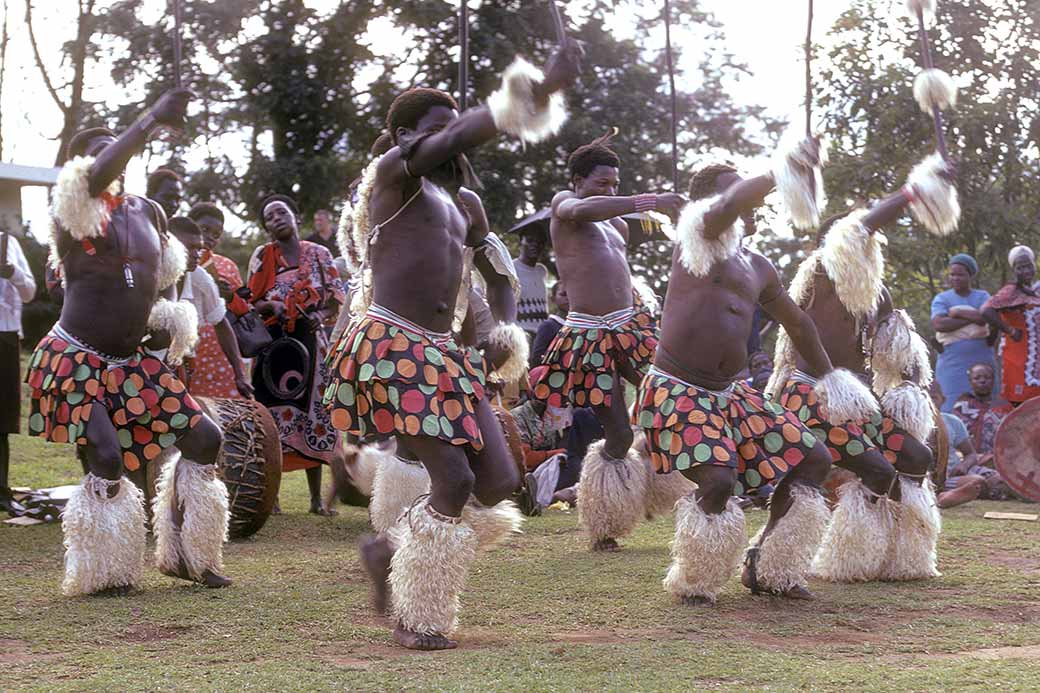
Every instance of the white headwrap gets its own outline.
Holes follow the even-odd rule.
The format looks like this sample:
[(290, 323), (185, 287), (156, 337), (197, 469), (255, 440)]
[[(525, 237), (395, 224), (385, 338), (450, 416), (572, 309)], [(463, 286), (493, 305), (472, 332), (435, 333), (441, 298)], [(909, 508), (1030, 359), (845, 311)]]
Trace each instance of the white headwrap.
[(1029, 247), (1025, 245), (1018, 245), (1011, 249), (1008, 255), (1008, 261), (1012, 268), (1019, 256), (1024, 254), (1035, 264), (1036, 259), (1034, 251)]

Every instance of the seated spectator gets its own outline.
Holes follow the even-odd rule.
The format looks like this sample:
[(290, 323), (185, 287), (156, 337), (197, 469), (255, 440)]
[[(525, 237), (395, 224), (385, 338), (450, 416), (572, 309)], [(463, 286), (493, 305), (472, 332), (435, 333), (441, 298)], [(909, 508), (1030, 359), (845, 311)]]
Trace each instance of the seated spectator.
[(752, 388), (759, 391), (764, 391), (772, 374), (774, 366), (772, 359), (766, 351), (758, 351), (751, 354), (748, 361), (749, 383)]
[(555, 312), (540, 324), (536, 332), (530, 354), (529, 367), (533, 368), (541, 364), (544, 355), (564, 323), (566, 315), (569, 311), (569, 300), (561, 279), (553, 285), (551, 292), (551, 299)]
[(995, 378), (994, 367), (987, 362), (973, 365), (968, 374), (971, 391), (960, 396), (953, 407), (953, 412), (965, 425), (971, 437), (976, 452), (985, 460), (992, 457), (997, 430), (1004, 419), (1012, 410), (1010, 404), (993, 397)]
[[(947, 474), (944, 488), (937, 494), (937, 503), (940, 508), (949, 508), (978, 499), (989, 500), (1005, 500), (1010, 492), (1006, 484), (994, 468), (980, 464), (980, 460), (967, 429), (962, 421), (955, 415), (943, 412), (940, 417), (948, 438), (948, 450), (946, 464)], [(942, 409), (943, 397), (940, 386), (934, 382), (931, 388), (933, 401), (938, 409)]]

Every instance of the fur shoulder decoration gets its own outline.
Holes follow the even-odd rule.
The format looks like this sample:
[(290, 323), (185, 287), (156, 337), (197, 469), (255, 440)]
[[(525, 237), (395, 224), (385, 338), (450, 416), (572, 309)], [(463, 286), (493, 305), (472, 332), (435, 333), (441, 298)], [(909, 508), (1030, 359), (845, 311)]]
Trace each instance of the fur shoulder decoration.
[(680, 215), (676, 230), (677, 240), (680, 247), (680, 262), (689, 273), (696, 277), (705, 277), (716, 263), (725, 260), (739, 252), (744, 234), (743, 220), (738, 219), (716, 239), (710, 240), (704, 237), (704, 217), (712, 206), (720, 199), (721, 194), (687, 204)]
[(794, 226), (799, 229), (806, 230), (815, 228), (819, 225), (821, 212), (827, 205), (822, 170), (822, 166), (826, 164), (827, 152), (826, 142), (820, 141), (818, 147), (818, 163), (808, 150), (805, 140), (794, 130), (789, 130), (783, 139), (784, 143), (776, 153), (772, 171), (777, 190), (782, 197)]
[(835, 289), (841, 303), (856, 319), (863, 319), (875, 313), (883, 292), (883, 279), (885, 264), (882, 250), (887, 241), (886, 237), (878, 231), (872, 233), (863, 225), (862, 220), (867, 214), (867, 210), (859, 210), (836, 222), (829, 231), (820, 250), (820, 261)]
[(167, 234), (164, 243), (158, 278), (158, 286), (160, 293), (176, 283), (186, 271), (187, 261), (187, 251), (183, 244), (172, 234)]

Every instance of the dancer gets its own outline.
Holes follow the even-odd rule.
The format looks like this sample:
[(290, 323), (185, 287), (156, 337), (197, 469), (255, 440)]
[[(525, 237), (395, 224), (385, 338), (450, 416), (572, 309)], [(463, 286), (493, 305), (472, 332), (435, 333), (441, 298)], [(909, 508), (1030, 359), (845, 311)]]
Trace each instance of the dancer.
[(52, 208), (51, 262), (59, 265), (67, 287), (60, 322), (41, 340), (31, 359), (27, 382), (32, 389), (30, 433), (56, 442), (77, 444), (89, 471), (69, 500), (62, 516), (66, 550), (63, 591), (69, 595), (127, 591), (138, 584), (143, 566), (146, 531), (142, 492), (124, 475), (141, 469), (171, 445), (180, 450), (163, 470), (154, 509), (157, 564), (163, 573), (219, 588), (231, 582), (220, 574), (228, 514), (226, 486), (216, 477), (216, 466), (222, 432), (202, 411), (162, 360), (141, 347), (148, 334), (151, 348), (169, 345), (175, 361), (197, 338), (193, 308), (160, 298), (160, 291), (169, 294), (185, 267), (184, 248), (167, 234), (165, 212), (146, 198), (121, 193), (121, 176), (131, 156), (140, 151), (160, 126), (182, 129), (190, 91), (177, 89), (168, 92), (119, 138), (101, 127), (79, 132), (68, 144), (69, 159), (59, 175)]
[(657, 344), (657, 326), (651, 310), (635, 291), (627, 257), (628, 227), (621, 214), (657, 210), (676, 216), (684, 198), (675, 193), (617, 196), (621, 159), (608, 146), (612, 133), (576, 149), (567, 160), (573, 189), (558, 193), (553, 199), (550, 232), (562, 281), (566, 283), (570, 307), (566, 320), (544, 356), (543, 365), (530, 373), (534, 396), (555, 410), (566, 406), (591, 407), (605, 432), (605, 441), (591, 445), (582, 466), (578, 491), (580, 523), (591, 540), (593, 551), (618, 551), (617, 538), (629, 533), (644, 515), (646, 466), (638, 451), (632, 450), (633, 435), (624, 399), (624, 380), (637, 386), (650, 364)]
[(806, 373), (807, 361), (795, 353), (785, 332), (781, 331), (776, 348), (776, 369), (767, 391), (801, 419), (827, 447), (834, 462), (860, 477), (839, 490), (839, 503), (813, 569), (822, 578), (839, 582), (885, 579), (901, 580), (937, 576), (935, 551), (940, 525), (934, 491), (925, 480), (933, 458), (927, 442), (934, 420), (927, 389), (932, 378), (928, 350), (904, 312), (894, 311), (889, 293), (884, 286), (883, 226), (895, 221), (908, 207), (915, 216), (921, 207), (939, 211), (952, 190), (955, 169), (936, 158), (929, 158), (913, 170), (905, 187), (870, 208), (830, 218), (820, 228), (821, 245), (800, 266), (789, 292), (797, 304), (810, 315), (833, 365), (853, 371), (869, 383), (868, 370), (874, 373), (874, 388), (883, 405), (864, 421), (829, 421), (820, 410), (820, 403), (813, 389), (816, 379)]
[[(848, 372), (834, 369), (808, 316), (797, 307), (783, 289), (777, 271), (765, 257), (742, 246), (744, 236), (755, 232), (754, 212), (782, 175), (765, 175), (743, 180), (731, 166), (714, 164), (696, 171), (690, 183), (690, 203), (681, 214), (662, 320), (661, 337), (653, 365), (640, 387), (633, 419), (644, 429), (654, 468), (660, 475), (678, 470), (697, 485), (696, 492), (680, 499), (676, 506), (676, 532), (665, 587), (686, 604), (713, 604), (725, 581), (736, 571), (746, 537), (744, 515), (735, 497), (767, 483), (775, 484), (768, 521), (748, 548), (743, 581), (754, 593), (763, 592), (798, 599), (810, 598), (806, 580), (810, 564), (826, 525), (828, 511), (819, 489), (831, 463), (826, 449), (794, 415), (735, 378), (747, 362), (746, 346), (757, 304), (786, 328), (814, 374), (821, 377), (816, 389), (830, 411), (858, 418), (873, 404), (869, 391)], [(816, 140), (806, 140), (784, 160), (804, 174), (818, 162)]]
[[(462, 273), (462, 257), (470, 225), (455, 198), (460, 185), (475, 188), (475, 175), (463, 153), (505, 131), (535, 142), (556, 132), (565, 118), (561, 89), (575, 79), (580, 50), (574, 43), (552, 57), (546, 74), (519, 59), (505, 72), (503, 86), (490, 97), (487, 106), (470, 109), (459, 115), (454, 100), (443, 92), (424, 88), (408, 90), (393, 101), (386, 123), (395, 146), (365, 171), (353, 220), (363, 252), (360, 293), (372, 302), (345, 338), (346, 345), (334, 363), (334, 383), (327, 393), (335, 427), (357, 436), (396, 437), (422, 461), (432, 480), (428, 501), (415, 503), (390, 531), (395, 550), (390, 571), (392, 610), (398, 624), (393, 635), (400, 644), (413, 649), (445, 649), (457, 646), (448, 636), (456, 628), (459, 596), (479, 539), (462, 514), (471, 492), (487, 507), (505, 499), (518, 485), (518, 473), (484, 390), (483, 357), (474, 349), (463, 350), (450, 335)], [(373, 575), (376, 591), (386, 590), (385, 576)]]

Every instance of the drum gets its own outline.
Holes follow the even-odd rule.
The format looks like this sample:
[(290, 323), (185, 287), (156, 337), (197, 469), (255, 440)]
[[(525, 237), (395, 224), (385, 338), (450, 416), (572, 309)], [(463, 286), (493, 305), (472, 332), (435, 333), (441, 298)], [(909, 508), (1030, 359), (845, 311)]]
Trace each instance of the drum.
[(1024, 498), (1040, 502), (1040, 396), (1026, 401), (1013, 410), (1003, 421), (997, 431), (994, 446), (994, 456), (996, 469), (1011, 489)]
[(495, 404), (492, 404), (492, 409), (498, 419), (504, 434), (508, 448), (516, 464), (522, 480), (527, 472), (524, 462), (524, 456), (522, 444), (522, 440), (519, 428), (514, 418), (508, 410)]
[(948, 433), (940, 411), (936, 407), (934, 416), (935, 416), (933, 457), (935, 464), (932, 473), (932, 479), (937, 492), (941, 492), (944, 488), (948, 474), (948, 465), (950, 450)]
[(241, 538), (251, 536), (264, 525), (278, 497), (282, 470), (282, 455), (279, 435), (275, 422), (266, 408), (254, 400), (197, 397), (197, 400), (207, 415), (221, 428), (224, 438), (223, 452), (220, 462), (220, 474), (228, 489), (230, 514), (229, 533), (231, 537)]

